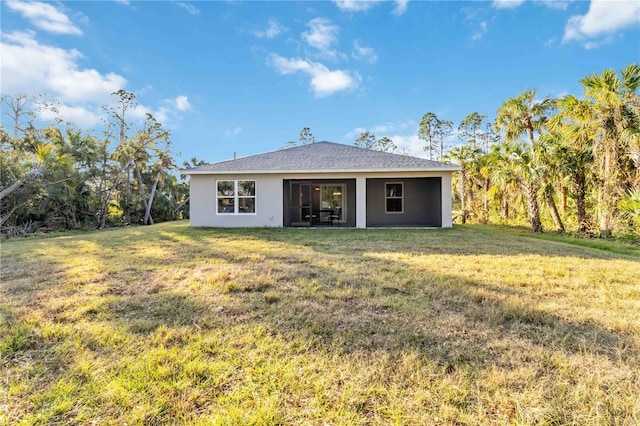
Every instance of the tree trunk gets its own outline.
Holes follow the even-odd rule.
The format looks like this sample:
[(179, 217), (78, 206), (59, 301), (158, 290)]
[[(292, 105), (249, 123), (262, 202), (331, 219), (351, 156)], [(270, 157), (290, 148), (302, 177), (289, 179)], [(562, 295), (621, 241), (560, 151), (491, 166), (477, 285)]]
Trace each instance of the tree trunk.
[(109, 189), (105, 198), (104, 203), (101, 210), (100, 217), (98, 223), (98, 229), (104, 229), (106, 222), (106, 217), (108, 213), (108, 209), (115, 190), (117, 187), (123, 172), (129, 168), (133, 162), (133, 159), (130, 159), (127, 163), (118, 173), (113, 184)]
[(508, 219), (509, 217), (509, 202), (507, 197), (505, 196), (503, 196), (502, 201), (502, 214), (505, 219)]
[(27, 172), (23, 178), (18, 180), (8, 187), (0, 191), (0, 200), (14, 192), (20, 187), (28, 182), (33, 179), (41, 175), (43, 171), (42, 167), (38, 166), (34, 166), (29, 172)]
[(533, 232), (543, 232), (543, 228), (541, 223), (539, 206), (537, 197), (538, 189), (534, 183), (530, 182), (525, 182), (525, 193), (526, 197), (531, 228)]
[(177, 215), (182, 208), (189, 202), (190, 198), (190, 196), (187, 196), (185, 200), (178, 205), (174, 210), (174, 213), (177, 217)]
[(552, 191), (550, 189), (544, 191), (545, 197), (546, 202), (557, 230), (558, 231), (563, 233), (565, 232), (565, 228), (562, 221), (555, 202)]
[(154, 181), (146, 208), (143, 224), (144, 223), (145, 225), (154, 223), (151, 217), (151, 210), (152, 204), (155, 194), (159, 180), (163, 171), (163, 167), (160, 166), (157, 173), (156, 178)]
[(135, 173), (138, 181), (140, 196), (144, 206), (145, 210), (148, 203), (148, 200), (145, 188), (140, 169), (136, 163), (134, 166)]
[(483, 193), (484, 191), (483, 198), (483, 208), (482, 221), (484, 224), (488, 223), (489, 219), (489, 209), (488, 205), (489, 199), (488, 194), (490, 187), (490, 178), (486, 177), (484, 180)]
[(615, 209), (617, 200), (616, 181), (616, 171), (617, 159), (614, 153), (611, 152), (607, 152), (604, 159), (601, 197), (600, 216), (600, 232), (601, 236), (609, 236), (612, 234), (613, 220), (613, 213)]
[(586, 233), (589, 225), (589, 220), (587, 215), (586, 200), (587, 189), (586, 184), (586, 178), (584, 173), (575, 173), (573, 176), (573, 189), (576, 202), (577, 210), (578, 232), (582, 233)]
[(7, 213), (3, 215), (0, 215), (0, 226), (4, 225), (4, 224), (11, 216), (16, 210), (28, 203), (29, 199), (23, 203), (15, 206)]
[(466, 196), (466, 188), (467, 184), (466, 180), (466, 166), (463, 162), (460, 177), (460, 188), (461, 210), (461, 224), (465, 224), (467, 219), (468, 213), (467, 209)]
[(467, 201), (465, 205), (466, 206), (465, 211), (466, 211), (467, 219), (469, 218), (474, 211), (473, 208), (474, 208), (473, 204), (474, 196), (474, 189), (473, 180), (468, 179), (468, 177), (464, 180), (466, 180), (466, 186), (465, 193)]

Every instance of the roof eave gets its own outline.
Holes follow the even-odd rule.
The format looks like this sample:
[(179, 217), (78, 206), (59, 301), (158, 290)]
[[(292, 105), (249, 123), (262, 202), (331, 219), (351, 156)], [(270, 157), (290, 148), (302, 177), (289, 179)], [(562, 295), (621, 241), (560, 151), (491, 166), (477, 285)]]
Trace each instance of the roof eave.
[(460, 166), (452, 165), (423, 168), (395, 168), (373, 169), (323, 169), (275, 170), (271, 169), (267, 170), (200, 170), (184, 169), (180, 170), (180, 174), (187, 175), (240, 175), (263, 174), (324, 174), (347, 173), (391, 173), (395, 172), (400, 173), (431, 172), (454, 172), (462, 170)]

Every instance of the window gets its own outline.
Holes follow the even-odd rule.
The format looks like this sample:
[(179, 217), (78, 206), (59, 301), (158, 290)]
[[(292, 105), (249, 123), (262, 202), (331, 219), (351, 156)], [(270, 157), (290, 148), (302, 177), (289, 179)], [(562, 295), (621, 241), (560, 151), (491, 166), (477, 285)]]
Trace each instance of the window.
[(385, 213), (403, 213), (403, 183), (385, 183)]
[(255, 214), (255, 204), (256, 192), (255, 194), (256, 180), (230, 180), (228, 181), (217, 181), (217, 214)]

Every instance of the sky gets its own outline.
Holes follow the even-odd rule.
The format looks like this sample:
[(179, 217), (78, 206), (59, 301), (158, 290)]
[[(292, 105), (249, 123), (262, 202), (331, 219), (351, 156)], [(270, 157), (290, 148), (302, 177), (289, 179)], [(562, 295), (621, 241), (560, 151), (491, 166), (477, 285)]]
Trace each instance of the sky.
[(640, 59), (640, 1), (553, 1), (549, 0), (443, 1), (182, 1), (91, 1), (49, 2), (1, 0), (0, 88), (3, 95), (44, 94), (59, 101), (62, 117), (98, 134), (102, 107), (116, 102), (112, 93), (122, 88), (135, 94), (138, 105), (134, 114), (141, 119), (149, 112), (169, 130), (179, 164), (191, 158), (212, 162), (277, 150), (290, 140), (297, 141), (302, 128), (308, 126), (316, 139), (351, 144), (364, 131), (391, 138), (398, 147), (416, 156), (429, 157), (417, 135), (420, 118), (429, 111), (457, 126), (464, 117), (474, 111), (493, 119), (500, 104), (527, 88), (535, 89), (539, 98), (582, 94), (580, 78), (611, 68), (617, 71)]

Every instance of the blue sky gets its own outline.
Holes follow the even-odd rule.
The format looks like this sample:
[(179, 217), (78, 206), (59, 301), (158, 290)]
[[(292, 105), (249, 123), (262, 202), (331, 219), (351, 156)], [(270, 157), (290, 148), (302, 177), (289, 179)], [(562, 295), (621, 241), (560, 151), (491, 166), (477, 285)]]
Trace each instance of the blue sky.
[(493, 119), (500, 104), (527, 87), (536, 89), (540, 98), (582, 93), (579, 78), (608, 68), (619, 69), (640, 59), (640, 2), (614, 1), (346, 1), (299, 2), (189, 1), (123, 1), (25, 2), (2, 0), (1, 94), (46, 94), (61, 101), (60, 113), (85, 129), (95, 128), (102, 107), (115, 101), (111, 93), (121, 88), (136, 93), (139, 105), (136, 114), (151, 113), (171, 131), (173, 143), (181, 161), (193, 157), (211, 162), (275, 150), (297, 138), (302, 127), (310, 127), (316, 139), (351, 144), (364, 129), (393, 139), (397, 145), (415, 155), (426, 156), (416, 135), (421, 116), (429, 111), (456, 124), (474, 110)]

